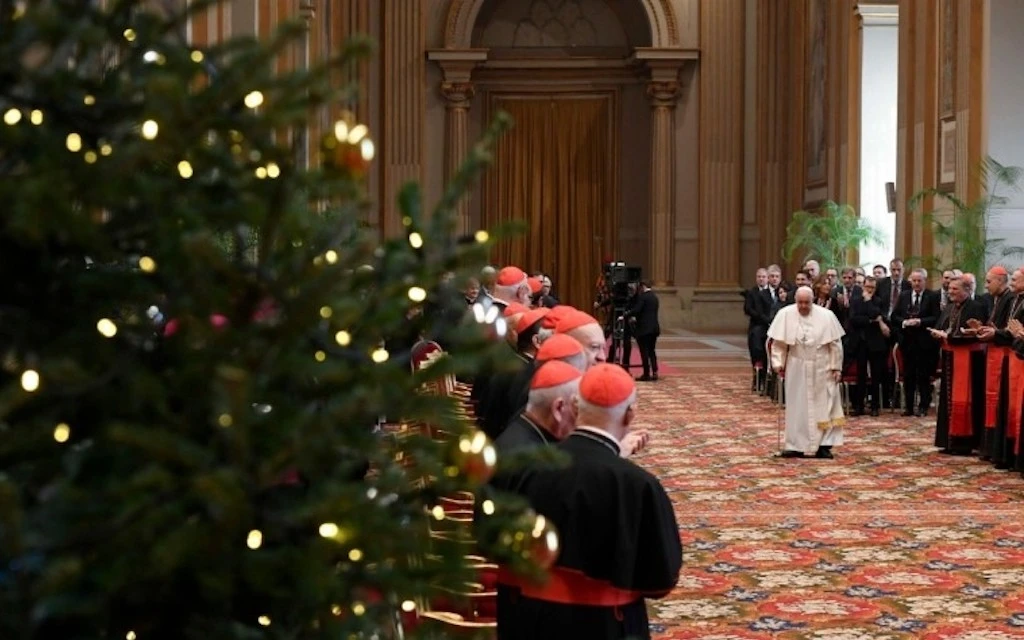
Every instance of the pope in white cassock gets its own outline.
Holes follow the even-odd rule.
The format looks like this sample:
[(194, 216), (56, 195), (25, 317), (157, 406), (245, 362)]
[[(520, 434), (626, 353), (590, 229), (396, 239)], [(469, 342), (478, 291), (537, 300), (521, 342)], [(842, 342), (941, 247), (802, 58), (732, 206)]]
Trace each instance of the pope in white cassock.
[(785, 378), (785, 445), (780, 457), (799, 458), (812, 453), (817, 458), (833, 458), (831, 447), (843, 443), (842, 425), (845, 421), (839, 389), (843, 359), (842, 338), (845, 332), (831, 310), (813, 304), (813, 291), (807, 286), (796, 289), (795, 304), (780, 309), (767, 332), (771, 341), (771, 367)]

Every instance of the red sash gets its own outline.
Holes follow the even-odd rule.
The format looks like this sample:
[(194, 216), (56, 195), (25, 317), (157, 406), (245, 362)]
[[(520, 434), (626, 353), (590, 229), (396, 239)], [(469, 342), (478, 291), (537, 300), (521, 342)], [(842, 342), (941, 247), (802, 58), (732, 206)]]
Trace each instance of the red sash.
[(579, 571), (560, 567), (553, 567), (545, 584), (539, 585), (518, 577), (503, 567), (499, 569), (498, 578), (499, 584), (519, 588), (523, 596), (544, 601), (563, 604), (610, 607), (622, 606), (641, 599), (645, 596), (639, 591), (621, 589), (606, 581), (591, 578)]
[(995, 428), (998, 416), (998, 407), (1001, 384), (1003, 365), (1009, 353), (1008, 347), (989, 344), (987, 354), (986, 377), (986, 414), (984, 427), (989, 428)]
[(949, 437), (969, 437), (973, 435), (973, 428), (971, 416), (971, 353), (985, 350), (986, 345), (982, 343), (958, 344), (951, 344), (944, 342), (942, 348), (951, 353), (952, 367), (952, 375), (948, 382), (949, 404)]
[(1024, 359), (1015, 356), (1010, 358), (1009, 371), (1010, 375), (1008, 416), (1006, 436), (1015, 440), (1015, 453), (1020, 453), (1021, 412), (1024, 407)]

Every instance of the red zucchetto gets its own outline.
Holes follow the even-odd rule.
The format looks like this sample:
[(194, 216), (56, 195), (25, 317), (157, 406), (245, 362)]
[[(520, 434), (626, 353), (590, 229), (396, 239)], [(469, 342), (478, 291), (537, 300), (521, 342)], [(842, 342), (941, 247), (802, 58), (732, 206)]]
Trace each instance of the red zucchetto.
[(579, 392), (580, 397), (588, 403), (599, 407), (608, 408), (616, 407), (631, 397), (635, 390), (635, 381), (621, 366), (604, 363), (600, 363), (587, 370), (580, 383)]
[(567, 333), (584, 326), (591, 324), (598, 324), (598, 321), (591, 315), (575, 309), (573, 313), (569, 313), (559, 318), (555, 326), (556, 333)]
[(569, 336), (561, 334), (555, 334), (542, 343), (536, 355), (537, 362), (544, 362), (550, 360), (560, 360), (583, 353), (583, 347), (578, 341)]
[(496, 279), (496, 284), (500, 286), (513, 286), (521, 284), (528, 278), (524, 272), (516, 266), (507, 266), (500, 270)]
[(562, 361), (555, 360), (542, 364), (534, 374), (531, 380), (530, 389), (540, 389), (556, 387), (570, 382), (580, 378), (582, 374), (578, 369)]
[(549, 309), (541, 308), (528, 311), (521, 316), (515, 328), (516, 332), (520, 334), (528, 330), (531, 326), (540, 321), (549, 313)]
[(529, 310), (524, 304), (513, 302), (506, 305), (502, 315), (507, 318), (517, 315), (525, 314)]

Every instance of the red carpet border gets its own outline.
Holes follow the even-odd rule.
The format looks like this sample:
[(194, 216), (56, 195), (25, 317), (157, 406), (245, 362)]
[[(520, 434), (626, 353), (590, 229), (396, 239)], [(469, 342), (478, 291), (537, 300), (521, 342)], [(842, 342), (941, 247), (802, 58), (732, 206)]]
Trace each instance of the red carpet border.
[(779, 408), (749, 392), (749, 376), (684, 374), (641, 386), (640, 427), (652, 430), (652, 444), (637, 461), (658, 475), (674, 501), (684, 548), (684, 569), (676, 590), (663, 600), (650, 603), (652, 630), (655, 639), (750, 640), (771, 638), (837, 640), (898, 639), (909, 638), (975, 640), (1024, 638), (1024, 481), (1019, 474), (1001, 472), (976, 459), (940, 456), (930, 444), (934, 421), (884, 414), (881, 418), (853, 417), (846, 428), (847, 445), (835, 448), (836, 460), (781, 460), (770, 457), (777, 451)]

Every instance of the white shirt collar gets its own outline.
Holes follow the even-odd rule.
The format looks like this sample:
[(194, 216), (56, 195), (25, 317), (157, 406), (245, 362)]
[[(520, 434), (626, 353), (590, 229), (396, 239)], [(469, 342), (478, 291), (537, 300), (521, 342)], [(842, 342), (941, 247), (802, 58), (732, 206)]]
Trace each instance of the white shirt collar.
[(587, 426), (577, 426), (573, 433), (591, 439), (598, 439), (598, 441), (611, 447), (617, 455), (621, 455), (621, 446), (618, 440), (611, 434), (603, 429)]

